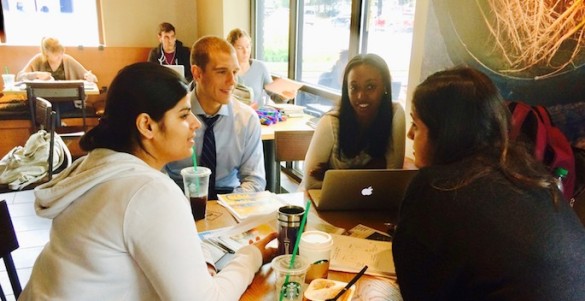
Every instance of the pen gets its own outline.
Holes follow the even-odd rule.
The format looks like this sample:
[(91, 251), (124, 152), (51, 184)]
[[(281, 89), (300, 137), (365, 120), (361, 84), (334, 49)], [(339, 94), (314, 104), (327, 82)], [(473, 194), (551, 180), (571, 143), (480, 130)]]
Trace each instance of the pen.
[(218, 241), (217, 244), (221, 247), (225, 249), (228, 253), (233, 254), (236, 252), (224, 244)]
[(218, 247), (231, 254), (233, 254), (236, 252), (224, 244), (216, 240), (214, 240), (208, 239), (209, 242)]

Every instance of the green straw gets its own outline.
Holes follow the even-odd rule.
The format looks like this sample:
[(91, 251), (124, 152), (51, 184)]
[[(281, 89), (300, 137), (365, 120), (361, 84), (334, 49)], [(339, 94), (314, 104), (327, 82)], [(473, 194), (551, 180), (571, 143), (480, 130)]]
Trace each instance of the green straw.
[(5, 74), (9, 74), (9, 70), (7, 66), (4, 66), (4, 68)]
[[(307, 217), (309, 213), (311, 203), (310, 199), (306, 201), (305, 211), (302, 218), (298, 234), (297, 235), (292, 254), (291, 260), (289, 265), (289, 269), (293, 269), (297, 251), (299, 247), (299, 243), (306, 223)], [(283, 283), (283, 287), (287, 285), (289, 281), (289, 278), (290, 274), (287, 274)], [(280, 291), (280, 296), (279, 300), (282, 301), (284, 296), (283, 293), (282, 287), (281, 287)]]
[[(193, 148), (192, 159), (194, 172), (196, 173), (197, 171), (197, 154), (196, 147), (194, 144)], [(199, 179), (200, 178), (196, 177), (195, 186), (196, 184), (196, 193), (198, 196), (199, 192)]]

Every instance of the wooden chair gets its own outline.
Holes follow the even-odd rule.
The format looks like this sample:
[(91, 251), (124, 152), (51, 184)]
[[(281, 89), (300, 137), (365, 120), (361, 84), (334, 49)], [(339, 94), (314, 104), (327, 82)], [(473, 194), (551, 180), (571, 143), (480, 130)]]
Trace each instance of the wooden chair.
[[(0, 203), (0, 257), (3, 259), (15, 299), (18, 299), (22, 290), (15, 266), (11, 254), (12, 252), (19, 248), (18, 242), (6, 201), (2, 200)], [(0, 287), (0, 296), (2, 301), (7, 301), (6, 296), (1, 286)]]
[[(36, 97), (41, 97), (47, 100), (53, 104), (53, 108), (56, 113), (55, 122), (56, 126), (55, 130), (59, 133), (65, 133), (78, 132), (81, 130), (77, 127), (61, 128), (61, 121), (62, 115), (59, 109), (59, 104), (69, 103), (73, 104), (77, 101), (81, 101), (81, 106), (82, 126), (81, 131), (85, 133), (87, 125), (86, 123), (87, 115), (87, 109), (85, 104), (86, 98), (83, 81), (50, 81), (46, 82), (27, 82), (26, 85), (27, 95), (32, 112), (34, 108)], [(35, 120), (35, 116), (31, 116), (33, 121)]]
[[(280, 193), (284, 192), (280, 183), (280, 173), (282, 169), (282, 162), (286, 162), (287, 170), (292, 171), (292, 161), (304, 161), (305, 157), (313, 135), (314, 131), (308, 130), (306, 131), (276, 131), (274, 134), (274, 144), (275, 160), (278, 167), (278, 171), (276, 174), (276, 193)], [(300, 182), (301, 176), (293, 172), (290, 174)]]

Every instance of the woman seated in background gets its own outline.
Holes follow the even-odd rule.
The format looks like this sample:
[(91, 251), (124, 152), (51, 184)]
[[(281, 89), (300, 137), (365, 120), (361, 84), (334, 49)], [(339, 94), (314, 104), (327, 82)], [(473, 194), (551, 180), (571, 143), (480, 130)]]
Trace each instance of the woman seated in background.
[(113, 80), (107, 95), (105, 112), (98, 125), (84, 135), (79, 145), (90, 154), (79, 159), (50, 182), (35, 189), (35, 205), (38, 215), (52, 219), (51, 238), (35, 262), (30, 279), (18, 300), (237, 300), (251, 282), (260, 266), (274, 258), (276, 248), (266, 248), (266, 244), (276, 237), (274, 233), (236, 252), (235, 258), (216, 275), (208, 269), (188, 201), (179, 187), (166, 175), (159, 171), (166, 163), (191, 156), (194, 143), (195, 130), (201, 125), (191, 111), (186, 82), (174, 71), (154, 63), (143, 62), (124, 67)]
[(270, 73), (265, 63), (259, 60), (253, 59), (251, 57), (251, 48), (252, 40), (248, 33), (244, 30), (237, 28), (230, 31), (226, 39), (236, 50), (238, 62), (240, 66), (240, 70), (238, 73), (238, 83), (246, 86), (252, 89), (253, 93), (253, 97), (251, 105), (255, 110), (267, 104), (264, 96), (269, 94), (265, 93), (264, 86), (270, 83), (273, 81)]
[(413, 300), (585, 300), (585, 265), (585, 230), (574, 212), (563, 199), (551, 174), (522, 147), (509, 140), (510, 114), (493, 82), (485, 75), (471, 68), (461, 67), (434, 73), (415, 89), (412, 105), (412, 125), (407, 135), (414, 143), (415, 165), (421, 169), (411, 183), (401, 206), (399, 221), (393, 240), (393, 253), (398, 282), (404, 301)]
[[(97, 78), (92, 72), (85, 69), (79, 62), (69, 55), (64, 53), (64, 48), (56, 38), (49, 37), (42, 39), (41, 46), (41, 53), (35, 55), (17, 75), (17, 81), (30, 80), (40, 80), (44, 81), (53, 80), (84, 80), (92, 82), (98, 82)], [(64, 102), (53, 105), (57, 114), (56, 120), (61, 121), (61, 113), (74, 110), (75, 106), (73, 102)], [(81, 104), (78, 104), (78, 108), (81, 108)]]
[(404, 160), (405, 138), (405, 120), (404, 111), (400, 104), (391, 102), (391, 78), (389, 70), (383, 58), (375, 54), (362, 54), (352, 58), (345, 67), (339, 107), (323, 115), (316, 128), (305, 159), (303, 182), (300, 187), (306, 189), (317, 189), (321, 188), (325, 172), (329, 169), (398, 169), (403, 168)]
[(92, 82), (98, 82), (97, 78), (92, 72), (85, 69), (79, 62), (69, 55), (64, 53), (64, 48), (56, 38), (47, 37), (42, 39), (41, 46), (41, 53), (35, 55), (17, 75), (16, 81), (29, 80), (84, 80)]

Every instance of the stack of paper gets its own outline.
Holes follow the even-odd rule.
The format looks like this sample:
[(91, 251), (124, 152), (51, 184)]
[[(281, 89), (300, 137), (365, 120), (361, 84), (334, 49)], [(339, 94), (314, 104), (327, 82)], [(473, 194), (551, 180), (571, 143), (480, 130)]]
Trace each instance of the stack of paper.
[(299, 88), (300, 88), (304, 85), (302, 83), (286, 78), (276, 78), (270, 83), (264, 86), (265, 90), (270, 94), (276, 94), (283, 100), (289, 100), (295, 97)]
[[(256, 238), (262, 238), (273, 232), (277, 231), (276, 216), (272, 213), (261, 215), (255, 215), (236, 225), (211, 231), (201, 232), (199, 234), (205, 248), (208, 252), (209, 260), (215, 264), (217, 269), (220, 270), (231, 260), (233, 254), (243, 247), (249, 244), (250, 241), (256, 241)], [(276, 239), (268, 245), (277, 248)]]
[(278, 104), (274, 103), (276, 104), (270, 104), (270, 105), (278, 110), (284, 115), (288, 116), (289, 117), (302, 117), (304, 114), (304, 106), (302, 106), (291, 104)]
[(366, 274), (391, 278), (395, 277), (395, 271), (392, 253), (392, 243), (387, 241), (380, 241), (342, 235), (333, 234), (333, 247), (331, 255), (330, 269), (340, 271), (356, 273), (365, 265), (369, 267)]
[(287, 205), (275, 194), (268, 191), (263, 191), (261, 192), (242, 193), (220, 194), (218, 196), (218, 203), (223, 206), (239, 221), (241, 221), (251, 216), (258, 215), (262, 215), (268, 213), (275, 212), (282, 206)]

